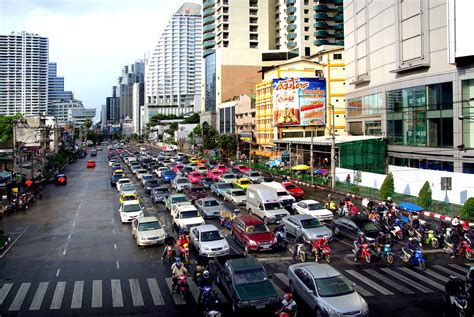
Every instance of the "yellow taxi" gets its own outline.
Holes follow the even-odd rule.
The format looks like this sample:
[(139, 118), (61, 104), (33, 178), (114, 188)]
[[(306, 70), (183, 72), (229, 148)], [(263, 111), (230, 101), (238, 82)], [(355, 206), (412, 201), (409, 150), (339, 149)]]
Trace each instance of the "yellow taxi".
[(246, 178), (240, 178), (236, 180), (232, 183), (236, 186), (236, 188), (246, 189), (249, 185), (253, 184), (253, 183), (250, 179)]
[(113, 171), (113, 175), (120, 174), (124, 174), (126, 173), (122, 170), (120, 169), (116, 169), (118, 170)]
[(188, 160), (192, 163), (196, 163), (200, 160), (196, 157), (192, 157)]
[(125, 202), (126, 201), (135, 201), (139, 202), (140, 200), (140, 198), (135, 194), (122, 194), (119, 199), (121, 204)]

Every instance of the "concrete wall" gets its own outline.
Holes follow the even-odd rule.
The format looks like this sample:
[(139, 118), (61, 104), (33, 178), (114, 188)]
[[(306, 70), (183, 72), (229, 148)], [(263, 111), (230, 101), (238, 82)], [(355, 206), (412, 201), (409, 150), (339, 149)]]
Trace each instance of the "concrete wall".
[[(443, 201), (456, 204), (462, 204), (470, 197), (474, 197), (474, 184), (472, 174), (454, 173), (395, 166), (389, 165), (389, 171), (394, 175), (395, 192), (413, 196), (417, 196), (425, 181), (429, 182), (432, 192), (432, 197), (434, 200)], [(380, 189), (386, 175), (364, 172), (362, 172), (362, 181), (361, 186)], [(347, 174), (351, 175), (352, 182), (356, 171), (342, 168), (337, 168), (336, 173), (336, 179), (341, 182), (345, 181)], [(452, 190), (447, 192), (447, 196), (441, 189), (441, 177), (452, 177)]]

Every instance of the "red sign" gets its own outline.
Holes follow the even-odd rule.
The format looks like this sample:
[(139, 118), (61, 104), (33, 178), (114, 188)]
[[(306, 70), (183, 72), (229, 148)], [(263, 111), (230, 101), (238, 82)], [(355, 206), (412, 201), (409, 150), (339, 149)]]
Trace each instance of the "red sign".
[(31, 187), (29, 186), (33, 185), (33, 181), (29, 180), (25, 181), (26, 186)]

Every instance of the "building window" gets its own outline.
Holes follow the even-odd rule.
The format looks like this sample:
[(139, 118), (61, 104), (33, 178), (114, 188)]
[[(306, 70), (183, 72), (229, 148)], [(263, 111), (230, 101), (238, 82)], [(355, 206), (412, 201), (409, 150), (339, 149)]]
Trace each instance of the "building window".
[(309, 22), (309, 18), (304, 18), (304, 23), (308, 23)]
[[(309, 40), (309, 36), (304, 36), (304, 40), (308, 41)], [(306, 56), (307, 56), (307, 55), (306, 54)]]
[(383, 103), (382, 96), (381, 93), (371, 95), (350, 99), (348, 100), (346, 113), (348, 118), (355, 117), (363, 115), (378, 115), (382, 113)]
[(311, 55), (310, 52), (310, 50), (311, 52), (310, 47), (305, 47), (305, 56), (310, 56)]
[(333, 60), (342, 60), (342, 54), (333, 54)]
[(304, 31), (307, 32), (309, 32), (309, 27), (304, 27)]
[[(462, 115), (465, 119), (460, 122), (461, 126), (462, 136), (462, 144), (467, 148), (474, 148), (474, 104), (471, 100), (471, 98), (474, 98), (474, 80), (466, 80), (462, 82), (462, 98), (463, 102), (462, 107)], [(466, 119), (469, 117), (470, 119)]]
[(304, 14), (309, 14), (309, 10), (308, 9), (304, 9)]

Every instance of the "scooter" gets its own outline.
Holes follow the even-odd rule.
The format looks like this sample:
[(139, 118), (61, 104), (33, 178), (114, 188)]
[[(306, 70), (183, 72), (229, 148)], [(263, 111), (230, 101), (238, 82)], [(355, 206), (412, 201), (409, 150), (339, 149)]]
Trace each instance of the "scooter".
[(434, 230), (428, 230), (425, 232), (425, 236), (423, 240), (424, 241), (420, 241), (421, 237), (421, 233), (417, 230), (415, 230), (416, 238), (420, 245), (420, 248), (423, 244), (430, 245), (434, 248), (438, 248), (439, 246), (439, 241), (436, 237), (433, 231)]
[(184, 299), (188, 296), (189, 292), (189, 286), (187, 280), (187, 276), (184, 274), (177, 276), (177, 281), (176, 285), (177, 293), (181, 295), (183, 298)]
[(274, 234), (276, 235), (277, 243), (277, 247), (283, 250), (286, 250), (288, 245), (287, 232), (285, 231), (278, 231)]
[(312, 250), (315, 256), (315, 261), (318, 262), (319, 262), (320, 258), (321, 258), (325, 259), (327, 263), (330, 263), (331, 261), (331, 250), (329, 246), (328, 245), (323, 247), (320, 249), (321, 256), (319, 256), (319, 252), (314, 247), (313, 250)]
[(394, 255), (391, 249), (391, 248), (390, 244), (385, 244), (379, 256), (381, 258), (385, 259), (385, 260), (388, 264), (392, 265), (394, 261)]
[[(372, 254), (371, 246), (369, 243), (365, 243), (361, 245), (360, 244), (360, 249), (359, 258), (363, 259), (368, 263), (370, 263)], [(354, 248), (352, 251), (355, 255), (356, 253), (356, 242), (354, 242)]]
[[(461, 240), (456, 253), (455, 256), (463, 256), (463, 255), (469, 260), (473, 260), (474, 258), (474, 250), (470, 247), (470, 243), (471, 244), (469, 239), (465, 239), (467, 240)], [(442, 249), (447, 253), (452, 253), (453, 248), (453, 244), (451, 243), (446, 242), (446, 246)]]
[(415, 267), (422, 271), (426, 270), (426, 261), (420, 249), (416, 249), (413, 257), (402, 248), (402, 251), (400, 257), (401, 260), (408, 265), (411, 266)]

